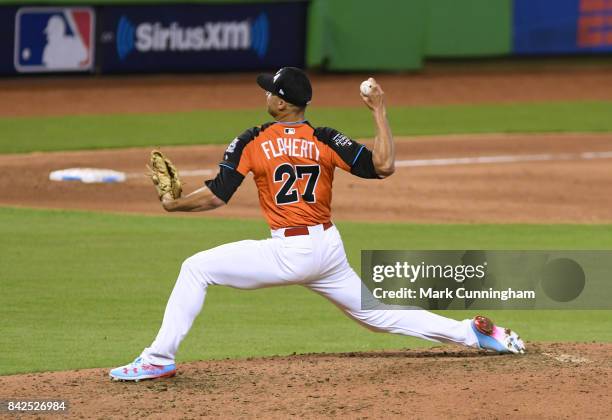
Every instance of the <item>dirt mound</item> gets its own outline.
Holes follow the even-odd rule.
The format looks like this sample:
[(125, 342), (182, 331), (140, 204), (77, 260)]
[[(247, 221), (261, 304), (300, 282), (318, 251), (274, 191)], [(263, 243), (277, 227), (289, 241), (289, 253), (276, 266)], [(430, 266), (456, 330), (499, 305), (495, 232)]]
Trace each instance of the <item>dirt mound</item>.
[(612, 344), (553, 344), (529, 343), (530, 352), (523, 356), (504, 356), (440, 346), (429, 350), (408, 350), (389, 352), (301, 355), (240, 360), (206, 361), (180, 364), (176, 378), (134, 383), (119, 383), (108, 380), (108, 369), (100, 369), (19, 375), (0, 377), (1, 398), (51, 398), (68, 400), (70, 417), (97, 418), (150, 417), (155, 418), (194, 418), (202, 416), (225, 418), (327, 418), (332, 417), (355, 418), (506, 418), (603, 418), (608, 416), (612, 400), (609, 385), (612, 374)]
[[(425, 136), (397, 142), (397, 174), (384, 181), (362, 180), (338, 170), (334, 184), (333, 213), (336, 220), (443, 222), (612, 222), (612, 195), (606, 193), (612, 184), (612, 134), (596, 134), (501, 135)], [(0, 156), (0, 167), (6, 168), (4, 176), (0, 180), (0, 205), (61, 208), (158, 214), (166, 214), (160, 206), (150, 182), (144, 175), (149, 149), (44, 153)], [(187, 192), (199, 188), (204, 180), (215, 176), (224, 146), (200, 146), (196, 147), (164, 147), (187, 181)], [(113, 169), (127, 172), (131, 176), (124, 184), (88, 185), (72, 182), (54, 182), (47, 179), (51, 171), (72, 167), (92, 167)], [(261, 218), (254, 181), (246, 179), (228, 206), (196, 217), (240, 217)]]

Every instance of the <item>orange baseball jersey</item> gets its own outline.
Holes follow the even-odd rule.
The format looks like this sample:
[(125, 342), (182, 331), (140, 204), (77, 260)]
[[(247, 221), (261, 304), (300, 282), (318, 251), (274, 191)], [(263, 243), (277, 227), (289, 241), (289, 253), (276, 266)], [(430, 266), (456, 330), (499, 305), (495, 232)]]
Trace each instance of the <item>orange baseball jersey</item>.
[(248, 173), (252, 171), (258, 191), (260, 204), (268, 223), (272, 229), (297, 226), (308, 226), (330, 222), (331, 216), (332, 184), (336, 166), (364, 178), (378, 178), (372, 160), (372, 153), (364, 146), (354, 141), (332, 128), (315, 128), (305, 121), (298, 123), (288, 123), (276, 122), (249, 129), (233, 140), (226, 149), (219, 173), (215, 179), (206, 181), (206, 184), (216, 196), (227, 203)]

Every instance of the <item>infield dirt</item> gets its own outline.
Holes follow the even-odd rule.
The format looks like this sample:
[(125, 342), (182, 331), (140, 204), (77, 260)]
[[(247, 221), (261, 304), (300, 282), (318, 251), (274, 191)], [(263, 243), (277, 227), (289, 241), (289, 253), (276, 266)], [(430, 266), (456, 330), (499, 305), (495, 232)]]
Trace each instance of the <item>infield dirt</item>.
[[(393, 177), (383, 181), (362, 180), (338, 169), (334, 183), (333, 212), (335, 220), (444, 222), (576, 222), (612, 222), (612, 195), (607, 193), (612, 186), (612, 134), (597, 134), (499, 135), (420, 137), (397, 142), (397, 161), (417, 166), (399, 167)], [(80, 209), (86, 210), (164, 214), (150, 182), (144, 175), (149, 149), (122, 150), (39, 153), (20, 155), (0, 155), (0, 166), (8, 169), (0, 180), (0, 205)], [(200, 187), (205, 179), (214, 177), (223, 154), (224, 146), (163, 147), (184, 175), (208, 169), (208, 175), (185, 176), (187, 192)], [(72, 167), (96, 167), (124, 171), (130, 176), (124, 184), (83, 184), (76, 182), (55, 182), (48, 179), (50, 171)], [(255, 184), (249, 176), (227, 206), (195, 217), (238, 217), (261, 218)], [(518, 160), (518, 162), (457, 164), (457, 158), (493, 156)], [(450, 159), (439, 166), (432, 159)], [(609, 156), (601, 159), (585, 158), (580, 156)]]
[[(257, 108), (265, 106), (263, 91), (255, 84), (255, 74), (218, 74), (210, 75), (117, 76), (100, 78), (84, 77), (78, 78), (0, 79), (0, 116), (13, 116), (148, 113), (191, 111), (199, 109), (226, 109)], [(385, 91), (387, 103), (392, 106), (430, 105), (588, 100), (612, 100), (612, 61), (595, 66), (577, 66), (570, 60), (554, 67), (530, 65), (492, 67), (484, 66), (481, 70), (475, 66), (429, 67), (420, 74), (375, 74)], [(314, 93), (312, 106), (364, 106), (358, 94), (360, 82), (372, 74), (315, 75), (312, 79)]]
[(609, 385), (612, 378), (612, 344), (541, 344), (528, 343), (529, 353), (522, 356), (503, 356), (452, 347), (440, 347), (424, 351), (406, 350), (391, 352), (301, 355), (235, 360), (208, 361), (180, 364), (175, 378), (136, 383), (110, 382), (107, 369), (89, 369), (77, 371), (43, 373), (0, 377), (3, 394), (25, 398), (51, 398), (68, 400), (70, 418), (197, 418), (203, 416), (221, 418), (324, 418), (334, 417), (368, 419), (391, 418), (565, 418), (598, 419), (609, 417), (612, 400)]

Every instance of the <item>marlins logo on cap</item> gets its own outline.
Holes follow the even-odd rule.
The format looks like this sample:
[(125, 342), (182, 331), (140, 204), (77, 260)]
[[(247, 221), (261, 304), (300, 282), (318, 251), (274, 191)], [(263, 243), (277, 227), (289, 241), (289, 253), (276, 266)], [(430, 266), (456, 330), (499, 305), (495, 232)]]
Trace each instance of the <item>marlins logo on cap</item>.
[(294, 67), (283, 67), (275, 75), (267, 74), (262, 74), (257, 77), (257, 82), (260, 87), (269, 92), (297, 106), (305, 106), (309, 104), (312, 98), (312, 87), (307, 75), (301, 69)]

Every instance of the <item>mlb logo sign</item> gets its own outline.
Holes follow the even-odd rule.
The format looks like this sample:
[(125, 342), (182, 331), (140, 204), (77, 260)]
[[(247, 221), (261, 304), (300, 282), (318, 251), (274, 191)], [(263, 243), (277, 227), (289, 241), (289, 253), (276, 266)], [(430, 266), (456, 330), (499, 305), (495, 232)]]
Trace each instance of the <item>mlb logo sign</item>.
[(15, 49), (14, 64), (17, 71), (22, 72), (87, 71), (93, 69), (94, 55), (94, 29), (95, 21), (93, 9), (80, 7), (76, 8), (53, 7), (55, 8), (20, 8), (16, 14), (15, 31)]

